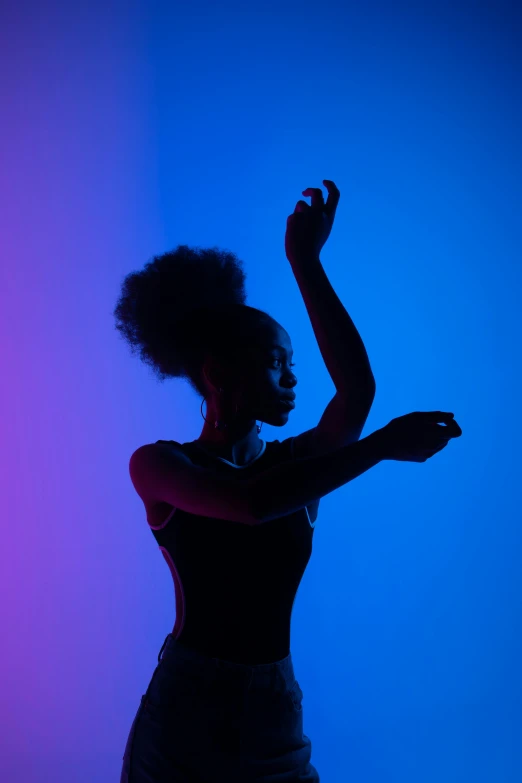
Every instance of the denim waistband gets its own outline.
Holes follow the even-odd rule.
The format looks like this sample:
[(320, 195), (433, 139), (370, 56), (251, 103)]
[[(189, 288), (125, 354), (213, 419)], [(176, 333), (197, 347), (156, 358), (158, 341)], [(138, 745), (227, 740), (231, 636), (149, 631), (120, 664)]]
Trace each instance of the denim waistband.
[(217, 671), (221, 674), (238, 680), (251, 682), (255, 681), (259, 683), (265, 682), (269, 684), (277, 679), (292, 683), (295, 679), (292, 657), (291, 653), (281, 660), (269, 663), (250, 665), (237, 663), (214, 657), (207, 656), (200, 652), (189, 648), (175, 639), (170, 632), (164, 642), (158, 656), (158, 662), (164, 661), (168, 667), (169, 662), (196, 669), (201, 673), (213, 674)]

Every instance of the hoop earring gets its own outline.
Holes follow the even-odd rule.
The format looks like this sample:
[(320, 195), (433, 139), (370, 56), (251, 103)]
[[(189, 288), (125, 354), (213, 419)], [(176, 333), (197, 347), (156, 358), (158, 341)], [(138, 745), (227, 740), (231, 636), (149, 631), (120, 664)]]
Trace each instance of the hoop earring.
[[(213, 425), (215, 429), (221, 431), (227, 428), (228, 426), (226, 423), (220, 420), (215, 420)], [(203, 404), (206, 400), (206, 397), (204, 397), (201, 403), (200, 409), (202, 417), (203, 417), (204, 421), (208, 423), (208, 421), (205, 417), (203, 413)], [(257, 433), (259, 434), (261, 431), (263, 421), (260, 426), (256, 424)], [(236, 401), (236, 416), (237, 418), (238, 407)], [(220, 389), (220, 393), (224, 390)]]

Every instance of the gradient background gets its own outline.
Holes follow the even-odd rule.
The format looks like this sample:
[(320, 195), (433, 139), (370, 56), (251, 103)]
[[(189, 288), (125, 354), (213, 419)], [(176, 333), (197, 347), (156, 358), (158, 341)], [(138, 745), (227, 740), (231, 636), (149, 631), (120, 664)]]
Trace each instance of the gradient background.
[(425, 464), (385, 462), (321, 500), (313, 553), (294, 606), (291, 650), (304, 697), (305, 726), (322, 783), (511, 783), (522, 779), (522, 587), (520, 514), (520, 319), (522, 224), (521, 9), (501, 2), (465, 4), (347, 2), (201, 3), (37, 1), (1, 5), (1, 274), (2, 382), (1, 709), (0, 776), (2, 783), (117, 783), (128, 731), (175, 617), (172, 581), (128, 476), (128, 458), (139, 445), (159, 439), (192, 440), (202, 431), (199, 400), (181, 380), (159, 384), (119, 338), (112, 315), (124, 275), (177, 244), (226, 247), (244, 259), (250, 305), (267, 310), (289, 331), (295, 351), (298, 403), (285, 428), (263, 426), (262, 437), (281, 440), (315, 425), (334, 391), (284, 250), (285, 223), (304, 189), (333, 178), (342, 193), (334, 228), (321, 256), (325, 269), (365, 341), (377, 385), (376, 398), (362, 437), (411, 410), (453, 410), (464, 436)]

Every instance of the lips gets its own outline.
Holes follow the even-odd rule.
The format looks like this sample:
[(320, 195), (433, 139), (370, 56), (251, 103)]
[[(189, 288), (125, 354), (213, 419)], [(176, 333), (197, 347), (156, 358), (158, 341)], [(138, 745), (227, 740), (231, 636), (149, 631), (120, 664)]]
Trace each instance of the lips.
[(295, 407), (295, 401), (289, 398), (283, 398), (280, 400), (280, 404), (282, 407), (294, 409)]

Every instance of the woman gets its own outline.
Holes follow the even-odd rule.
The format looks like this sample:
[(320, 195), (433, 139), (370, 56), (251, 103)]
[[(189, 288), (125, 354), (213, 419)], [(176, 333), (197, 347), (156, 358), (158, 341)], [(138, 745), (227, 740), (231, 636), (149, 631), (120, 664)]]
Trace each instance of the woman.
[(176, 623), (160, 650), (157, 665), (132, 724), (124, 754), (121, 783), (243, 783), (268, 781), (312, 783), (320, 780), (311, 760), (311, 741), (303, 732), (302, 692), (294, 672), (290, 648), (290, 621), (294, 599), (309, 558), (320, 498), (387, 458), (422, 462), (447, 445), (449, 438), (461, 434), (450, 413), (419, 413), (406, 415), (358, 442), (311, 456), (298, 450), (299, 437), (264, 442), (257, 420), (281, 427), (288, 421), (297, 381), (293, 369), (291, 340), (285, 329), (266, 313), (246, 305), (242, 264), (233, 254), (215, 249), (193, 250), (183, 245), (151, 260), (142, 271), (126, 276), (115, 312), (119, 331), (160, 379), (183, 376), (202, 399), (203, 428), (197, 440), (185, 443), (165, 439), (141, 447), (131, 456), (130, 473), (135, 488), (144, 504), (149, 525), (175, 583)]

